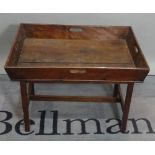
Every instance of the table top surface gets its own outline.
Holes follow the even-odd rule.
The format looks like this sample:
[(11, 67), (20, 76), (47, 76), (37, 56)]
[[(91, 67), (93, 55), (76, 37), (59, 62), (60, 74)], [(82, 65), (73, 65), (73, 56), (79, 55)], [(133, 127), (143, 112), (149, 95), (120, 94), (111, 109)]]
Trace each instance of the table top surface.
[(103, 66), (110, 67), (135, 67), (134, 63), (127, 45), (125, 40), (122, 39), (118, 40), (80, 40), (58, 39), (43, 39), (29, 38), (24, 40), (23, 46), (18, 62), (18, 66), (41, 66), (62, 67), (105, 67)]

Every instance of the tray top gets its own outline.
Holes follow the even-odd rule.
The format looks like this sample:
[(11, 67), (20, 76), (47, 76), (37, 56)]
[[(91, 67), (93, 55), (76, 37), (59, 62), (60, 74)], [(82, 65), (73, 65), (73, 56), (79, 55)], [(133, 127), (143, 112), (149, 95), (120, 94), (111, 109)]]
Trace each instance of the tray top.
[(93, 26), (71, 25), (54, 25), (28, 24), (20, 24), (15, 40), (5, 65), (5, 69), (9, 76), (13, 80), (40, 81), (56, 81), (61, 82), (65, 81), (78, 82), (84, 81), (93, 82), (126, 82), (143, 81), (147, 75), (149, 71), (149, 67), (136, 39), (133, 31), (130, 26)]
[(28, 66), (37, 67), (41, 66), (60, 67), (135, 67), (134, 63), (127, 45), (126, 41), (122, 39), (112, 40), (81, 40), (75, 39), (77, 40), (63, 39), (48, 39), (32, 38), (28, 38), (24, 40), (24, 41), (20, 56), (19, 57), (18, 61), (17, 66)]

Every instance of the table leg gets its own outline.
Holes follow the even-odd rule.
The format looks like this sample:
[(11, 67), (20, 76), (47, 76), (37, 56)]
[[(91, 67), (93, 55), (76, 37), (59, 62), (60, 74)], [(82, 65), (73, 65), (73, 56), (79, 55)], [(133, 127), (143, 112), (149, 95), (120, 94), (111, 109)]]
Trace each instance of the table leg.
[(29, 93), (29, 95), (34, 95), (35, 94), (34, 83), (30, 82), (29, 83), (28, 87)]
[(24, 117), (25, 131), (29, 131), (30, 129), (29, 114), (29, 100), (27, 90), (27, 86), (26, 82), (20, 82), (21, 96), (22, 101), (22, 105)]
[(127, 86), (127, 88), (125, 100), (125, 104), (123, 108), (123, 112), (122, 123), (122, 132), (125, 132), (127, 124), (128, 116), (130, 107), (132, 94), (134, 85), (134, 83), (129, 83)]
[(114, 86), (113, 97), (117, 97), (118, 95), (118, 84), (114, 84)]

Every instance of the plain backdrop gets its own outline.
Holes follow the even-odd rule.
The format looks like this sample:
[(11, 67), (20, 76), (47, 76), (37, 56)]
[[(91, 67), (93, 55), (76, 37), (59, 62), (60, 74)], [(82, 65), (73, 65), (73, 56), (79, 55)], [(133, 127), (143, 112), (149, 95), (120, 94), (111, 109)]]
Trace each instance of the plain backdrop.
[(53, 13), (49, 14), (40, 13), (38, 14), (2, 14), (1, 12), (0, 17), (0, 74), (7, 74), (4, 70), (4, 65), (7, 57), (10, 51), (11, 46), (13, 41), (18, 27), (20, 23), (30, 23), (63, 24), (76, 24), (81, 25), (79, 24), (88, 25), (110, 25), (114, 26), (115, 25), (119, 25), (124, 26), (122, 25), (132, 26), (135, 33), (138, 41), (147, 60), (149, 64), (151, 70), (149, 74), (151, 75), (155, 75), (155, 52), (154, 48), (155, 44), (155, 14), (128, 14), (124, 13), (118, 14), (113, 14), (115, 13), (109, 14), (104, 13), (102, 14), (98, 14), (94, 13), (90, 14), (77, 14), (73, 13), (65, 14), (62, 13), (58, 14)]

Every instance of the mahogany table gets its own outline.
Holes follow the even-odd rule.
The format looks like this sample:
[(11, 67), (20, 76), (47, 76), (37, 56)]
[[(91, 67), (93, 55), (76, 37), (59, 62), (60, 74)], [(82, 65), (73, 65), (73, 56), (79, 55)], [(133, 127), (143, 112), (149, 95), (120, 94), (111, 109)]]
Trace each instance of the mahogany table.
[[(52, 100), (57, 101), (71, 101), (94, 102), (111, 102), (113, 103), (120, 102), (121, 104), (123, 114), (121, 128), (125, 133), (133, 89), (134, 83), (143, 81), (149, 72), (149, 67), (136, 40), (135, 36), (131, 27), (127, 26), (111, 26), (107, 27), (97, 26), (63, 25), (52, 25), (30, 24), (21, 24), (5, 66), (5, 69), (11, 79), (11, 80), (20, 81), (21, 94), (23, 111), (24, 115), (25, 131), (30, 131), (29, 114), (29, 104), (30, 100), (48, 101)], [(34, 84), (44, 82), (80, 83), (84, 83), (88, 82), (93, 83), (109, 83), (114, 85), (113, 96), (109, 97), (97, 96), (92, 97), (84, 96), (64, 96), (40, 95), (35, 93)], [(124, 100), (121, 91), (120, 84), (127, 84), (127, 89), (125, 98)]]

